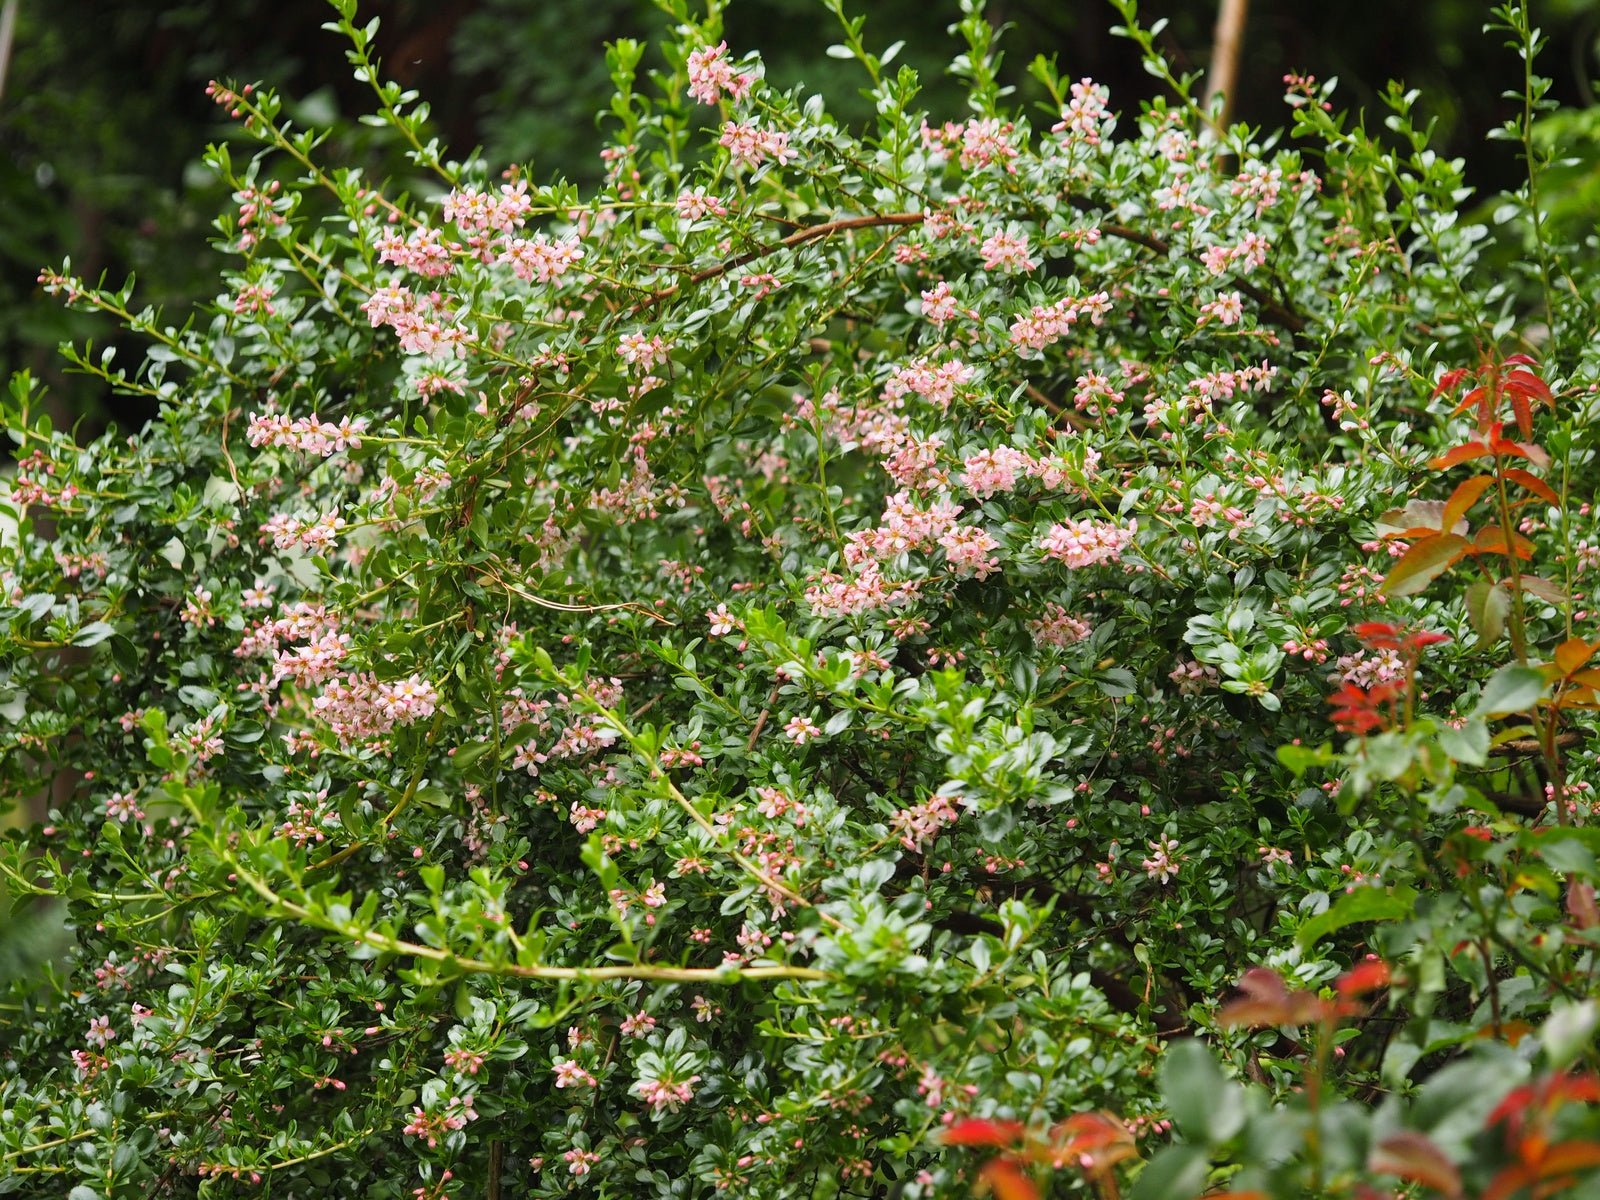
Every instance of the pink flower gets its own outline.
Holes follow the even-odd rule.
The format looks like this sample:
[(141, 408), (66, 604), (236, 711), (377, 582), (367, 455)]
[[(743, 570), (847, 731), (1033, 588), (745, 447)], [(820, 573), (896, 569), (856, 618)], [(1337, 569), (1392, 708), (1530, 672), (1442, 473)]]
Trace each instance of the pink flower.
[(964, 170), (994, 164), (1003, 165), (1008, 171), (1015, 172), (1012, 161), (1019, 153), (1009, 140), (1014, 127), (995, 118), (968, 119), (960, 134), (960, 148), (959, 162)]
[(647, 372), (668, 360), (671, 348), (659, 335), (648, 337), (641, 333), (634, 332), (623, 335), (619, 340), (617, 354), (625, 363), (639, 373)]
[(516, 238), (507, 240), (496, 261), (511, 264), (514, 273), (519, 279), (545, 284), (557, 281), (583, 259), (584, 253), (577, 236), (570, 236), (559, 241), (553, 241), (540, 233), (531, 239)]
[(1029, 257), (1030, 246), (1027, 234), (1013, 235), (998, 231), (985, 240), (980, 247), (983, 267), (987, 270), (1005, 273), (1031, 272), (1037, 266)]
[(1132, 539), (1137, 529), (1136, 521), (1130, 520), (1124, 528), (1109, 522), (1099, 522), (1085, 519), (1052, 525), (1040, 543), (1045, 558), (1056, 559), (1074, 570), (1100, 563), (1119, 559), (1124, 548)]
[(806, 716), (794, 716), (784, 726), (784, 733), (797, 745), (803, 745), (808, 741), (821, 737), (822, 730)]
[(584, 1176), (600, 1161), (600, 1156), (596, 1153), (579, 1148), (573, 1148), (563, 1153), (564, 1160), (569, 1164), (569, 1172), (575, 1176)]
[(941, 325), (955, 318), (959, 312), (948, 282), (940, 282), (934, 288), (922, 291), (920, 295), (923, 317), (935, 325)]
[(135, 792), (115, 793), (105, 802), (108, 817), (114, 818), (124, 825), (130, 820), (142, 820), (146, 815), (138, 805)]
[(1243, 313), (1242, 295), (1238, 291), (1221, 294), (1214, 300), (1202, 305), (1200, 312), (1215, 319), (1224, 326), (1232, 326), (1241, 320)]
[(703, 186), (680, 192), (675, 202), (675, 211), (678, 219), (692, 222), (700, 220), (707, 216), (723, 217), (728, 215), (729, 210), (727, 204), (716, 196), (707, 194)]
[(709, 105), (716, 104), (724, 91), (735, 100), (741, 100), (747, 96), (755, 80), (754, 74), (736, 73), (726, 59), (728, 48), (725, 41), (713, 48), (701, 48), (690, 53), (687, 62), (690, 95), (701, 103)]
[(423, 228), (415, 231), (406, 239), (395, 233), (388, 234), (379, 240), (380, 261), (393, 264), (427, 277), (439, 277), (450, 273), (453, 268), (452, 253), (461, 247), (443, 242), (440, 230), (433, 228)]
[(999, 568), (999, 560), (989, 554), (998, 547), (998, 542), (984, 529), (976, 525), (956, 527), (950, 530), (940, 539), (940, 543), (952, 568), (960, 575), (974, 575), (981, 581)]
[(1269, 876), (1273, 876), (1278, 865), (1282, 865), (1286, 867), (1293, 866), (1293, 854), (1285, 849), (1269, 847), (1264, 845), (1257, 848), (1262, 860), (1260, 864), (1261, 868), (1265, 870)]
[(728, 611), (726, 604), (719, 604), (715, 610), (710, 610), (705, 614), (710, 624), (709, 636), (716, 637), (725, 636), (741, 626), (738, 618)]
[(598, 1082), (594, 1076), (572, 1060), (563, 1060), (555, 1064), (556, 1088), (581, 1087), (597, 1088)]
[(1067, 613), (1059, 604), (1050, 603), (1042, 617), (1027, 624), (1036, 642), (1041, 645), (1065, 648), (1087, 637), (1092, 630), (1088, 623)]
[(658, 1117), (665, 1113), (674, 1113), (694, 1096), (692, 1085), (700, 1080), (700, 1075), (693, 1075), (679, 1083), (653, 1078), (642, 1078), (636, 1082), (635, 1089), (639, 1096), (652, 1106), (652, 1115)]
[(654, 1017), (642, 1010), (624, 1019), (620, 1028), (624, 1037), (641, 1038), (647, 1036), (649, 1032), (655, 1028), (657, 1023)]
[(724, 124), (719, 144), (728, 149), (735, 164), (757, 166), (768, 159), (774, 160), (781, 166), (797, 157), (798, 153), (789, 146), (789, 136), (786, 132), (763, 129), (753, 124), (737, 124), (731, 121)]
[(1001, 446), (992, 450), (985, 449), (968, 456), (964, 461), (961, 484), (978, 499), (985, 499), (997, 492), (1010, 491), (1014, 489), (1018, 476), (1027, 471), (1032, 461), (1028, 455), (1009, 446)]
[(923, 803), (898, 810), (890, 819), (890, 829), (898, 835), (900, 843), (913, 853), (923, 851), (942, 829), (955, 823), (960, 815), (959, 796), (934, 795)]
[(1063, 110), (1061, 121), (1052, 127), (1051, 132), (1063, 134), (1062, 142), (1067, 145), (1076, 140), (1091, 146), (1098, 146), (1111, 118), (1105, 104), (1110, 94), (1108, 89), (1085, 78), (1071, 85), (1071, 100)]
[(90, 1045), (104, 1048), (117, 1036), (112, 1028), (109, 1017), (101, 1016), (90, 1020), (85, 1036), (85, 1041)]
[(1040, 350), (1067, 334), (1080, 319), (1087, 317), (1093, 325), (1101, 325), (1110, 307), (1110, 294), (1102, 291), (1083, 297), (1066, 297), (1050, 305), (1035, 306), (1028, 315), (1013, 322), (1009, 330), (1010, 341), (1020, 349)]
[(1179, 862), (1172, 857), (1178, 851), (1178, 844), (1172, 837), (1149, 842), (1152, 853), (1151, 857), (1142, 860), (1141, 864), (1147, 875), (1164, 885), (1179, 873)]

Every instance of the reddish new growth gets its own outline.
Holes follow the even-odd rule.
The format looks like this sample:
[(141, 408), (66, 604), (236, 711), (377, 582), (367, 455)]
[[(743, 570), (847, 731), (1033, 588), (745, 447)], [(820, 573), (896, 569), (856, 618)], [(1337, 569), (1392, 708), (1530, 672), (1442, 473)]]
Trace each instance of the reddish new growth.
[(1043, 1136), (1032, 1134), (1017, 1121), (969, 1118), (953, 1123), (942, 1137), (945, 1145), (990, 1147), (1004, 1151), (981, 1168), (980, 1177), (993, 1195), (1002, 1200), (1038, 1200), (1040, 1193), (1029, 1174), (1029, 1166), (1047, 1166), (1055, 1171), (1070, 1166), (1079, 1168), (1099, 1194), (1116, 1194), (1111, 1169), (1118, 1163), (1137, 1156), (1133, 1131), (1120, 1119), (1109, 1112), (1082, 1112), (1059, 1123)]
[(1366, 1011), (1362, 997), (1390, 983), (1390, 972), (1386, 963), (1371, 956), (1335, 981), (1336, 999), (1325, 999), (1312, 991), (1291, 991), (1279, 973), (1266, 968), (1253, 968), (1242, 977), (1237, 986), (1243, 996), (1224, 1005), (1217, 1015), (1218, 1025), (1258, 1027), (1333, 1023), (1344, 1017), (1358, 1015)]
[(1380, 682), (1366, 688), (1348, 681), (1326, 699), (1334, 707), (1329, 719), (1343, 732), (1363, 736), (1375, 730), (1390, 729), (1402, 724), (1405, 709), (1412, 694), (1416, 668), (1422, 652), (1429, 646), (1449, 642), (1449, 635), (1425, 630), (1407, 631), (1385, 622), (1365, 622), (1355, 626), (1352, 631), (1369, 649), (1395, 652), (1403, 662), (1404, 672), (1400, 680)]

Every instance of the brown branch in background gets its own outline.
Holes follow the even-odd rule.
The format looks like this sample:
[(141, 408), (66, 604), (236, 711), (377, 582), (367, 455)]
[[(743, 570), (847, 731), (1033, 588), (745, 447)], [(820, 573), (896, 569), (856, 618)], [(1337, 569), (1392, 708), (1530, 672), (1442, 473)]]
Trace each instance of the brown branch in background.
[(927, 214), (920, 212), (901, 213), (843, 218), (805, 227), (775, 243), (764, 245), (693, 274), (686, 282), (657, 291), (634, 307), (635, 312), (658, 303), (676, 294), (685, 286), (692, 286), (720, 276), (780, 250), (796, 248), (809, 242), (840, 232), (866, 228), (921, 225)]
[(1222, 107), (1216, 118), (1216, 125), (1223, 130), (1229, 123), (1236, 91), (1239, 62), (1241, 57), (1248, 10), (1249, 0), (1221, 0), (1214, 31), (1211, 69), (1206, 91), (1205, 102), (1208, 112), (1218, 96), (1222, 97)]
[(3, 10), (0, 10), (0, 98), (3, 98), (14, 41), (15, 27), (20, 0), (5, 0)]

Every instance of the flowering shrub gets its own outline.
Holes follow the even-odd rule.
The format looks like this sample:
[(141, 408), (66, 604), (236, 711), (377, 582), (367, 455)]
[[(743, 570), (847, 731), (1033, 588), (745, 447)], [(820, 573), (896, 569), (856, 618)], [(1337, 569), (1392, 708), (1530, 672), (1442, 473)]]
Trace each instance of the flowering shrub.
[(1600, 638), (1583, 595), (1600, 554), (1592, 495), (1600, 385), (1593, 254), (1551, 239), (1538, 203), (1536, 33), (1515, 4), (1496, 17), (1529, 68), (1524, 108), (1506, 129), (1530, 157), (1530, 186), (1494, 214), (1526, 265), (1511, 274), (1475, 269), (1489, 230), (1461, 220), (1461, 165), (1434, 156), (1403, 89), (1387, 95), (1389, 141), (1332, 112), (1330, 86), (1290, 78), (1295, 142), (1214, 123), (1123, 0), (1124, 29), (1171, 92), (1136, 115), (1037, 61), (1049, 112), (1013, 112), (994, 81), (992, 31), (972, 2), (957, 25), (971, 114), (934, 123), (859, 18), (840, 18), (880, 114), (875, 130), (841, 129), (820, 98), (766, 87), (759, 62), (673, 0), (678, 37), (643, 79), (641, 45), (611, 46), (606, 185), (596, 195), (445, 156), (416, 97), (383, 80), (350, 0), (334, 22), (419, 175), (389, 184), (326, 162), (267, 89), (212, 87), (256, 149), (210, 151), (238, 202), (215, 226), (234, 263), (210, 308), (178, 324), (66, 269), (43, 274), (46, 290), (147, 336), (142, 364), (68, 347), (74, 367), (162, 406), (143, 433), (80, 446), (44, 418), (34, 381), (17, 377), (3, 414), (18, 457), (0, 573), (4, 795), (56, 788), (49, 820), (0, 842), (0, 878), (15, 902), (64, 901), (77, 935), (69, 964), (0, 1004), (0, 1192), (85, 1199), (157, 1196), (934, 1196), (969, 1193), (1200, 1196), (1550, 1195), (1595, 1186), (1596, 867), (1590, 786)]

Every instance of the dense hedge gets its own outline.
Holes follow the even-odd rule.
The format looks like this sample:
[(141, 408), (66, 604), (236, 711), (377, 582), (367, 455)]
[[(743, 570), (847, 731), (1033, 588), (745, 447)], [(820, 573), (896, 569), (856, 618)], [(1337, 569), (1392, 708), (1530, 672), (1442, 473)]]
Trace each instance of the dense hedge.
[[(607, 184), (592, 195), (444, 156), (415, 97), (381, 80), (352, 0), (337, 4), (354, 65), (438, 192), (413, 198), (327, 162), (267, 89), (214, 86), (261, 151), (209, 156), (235, 193), (216, 238), (233, 259), (214, 304), (178, 325), (70, 272), (46, 272), (49, 290), (145, 335), (150, 353), (126, 370), (88, 346), (67, 355), (110, 387), (160, 401), (152, 428), (82, 447), (47, 422), (33, 381), (17, 378), (3, 420), (19, 448), (18, 534), (0, 550), (0, 777), (9, 796), (58, 785), (51, 821), (0, 842), (0, 877), (19, 904), (64, 900), (77, 930), (69, 969), (0, 1003), (0, 1192), (79, 1199), (157, 1196), (901, 1196), (1062, 1194), (1360, 1196), (1376, 1185), (1462, 1196), (1594, 1185), (1595, 864), (1590, 802), (1591, 651), (1597, 370), (1595, 246), (1553, 239), (1538, 203), (1536, 34), (1518, 5), (1496, 18), (1529, 67), (1525, 110), (1507, 128), (1534, 168), (1488, 229), (1462, 221), (1461, 165), (1435, 156), (1396, 87), (1377, 140), (1313, 79), (1289, 79), (1290, 134), (1218, 128), (1124, 2), (1124, 28), (1171, 93), (1136, 115), (1038, 61), (1048, 112), (1009, 111), (976, 6), (959, 24), (971, 111), (944, 122), (917, 109), (917, 83), (855, 18), (843, 31), (880, 115), (871, 137), (843, 132), (819, 97), (767, 88), (760, 67), (679, 2), (667, 70), (640, 79), (637, 43), (612, 47)], [(1518, 249), (1515, 270), (1478, 268), (1489, 237)]]

